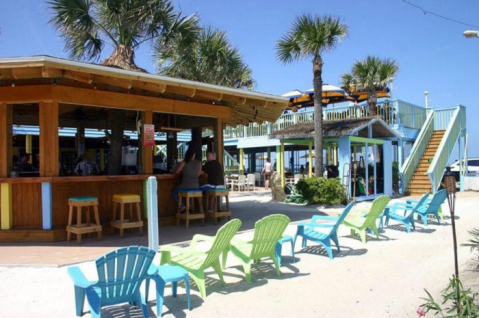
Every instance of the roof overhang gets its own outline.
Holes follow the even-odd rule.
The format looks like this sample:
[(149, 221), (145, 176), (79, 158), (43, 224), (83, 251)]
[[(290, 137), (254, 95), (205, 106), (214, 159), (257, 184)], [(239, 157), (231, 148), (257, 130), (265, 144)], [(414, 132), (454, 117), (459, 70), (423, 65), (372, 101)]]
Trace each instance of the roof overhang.
[(287, 106), (289, 99), (284, 97), (245, 90), (231, 88), (186, 80), (151, 74), (126, 70), (94, 64), (74, 61), (47, 56), (0, 58), (0, 86), (46, 85), (52, 84), (69, 86), (74, 85), (81, 88), (88, 89), (108, 90), (133, 95), (145, 96), (191, 102), (192, 106), (202, 104), (224, 106), (230, 108), (231, 116), (223, 121), (229, 124), (248, 124), (252, 122), (260, 123), (264, 121), (274, 122)]

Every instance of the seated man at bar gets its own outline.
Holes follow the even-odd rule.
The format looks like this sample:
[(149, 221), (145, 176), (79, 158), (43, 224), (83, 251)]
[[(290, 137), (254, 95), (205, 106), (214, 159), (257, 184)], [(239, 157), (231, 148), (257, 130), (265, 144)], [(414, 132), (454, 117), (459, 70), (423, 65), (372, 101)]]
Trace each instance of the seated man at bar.
[(30, 156), (32, 156), (28, 153), (26, 153), (22, 156), (20, 164), (18, 166), (18, 171), (21, 172), (25, 173), (26, 172), (34, 172), (35, 170), (34, 166), (30, 163), (29, 164)]
[(98, 174), (99, 170), (98, 166), (94, 163), (82, 157), (79, 157), (78, 162), (74, 171), (75, 174), (85, 176), (94, 175)]
[[(182, 174), (182, 181), (180, 185), (173, 190), (173, 197), (177, 203), (179, 198), (178, 193), (182, 190), (199, 189), (199, 176), (202, 172), (201, 167), (201, 162), (195, 159), (195, 149), (194, 145), (190, 145), (188, 149), (185, 154), (184, 159), (178, 166), (175, 170), (175, 174)], [(181, 213), (185, 212), (185, 208), (183, 205), (182, 208)]]
[(222, 166), (216, 159), (216, 153), (210, 150), (207, 154), (207, 163), (203, 166), (202, 171), (208, 175), (208, 183), (201, 186), (201, 190), (204, 192), (210, 189), (220, 188), (221, 189), (225, 189), (224, 182), (224, 171)]

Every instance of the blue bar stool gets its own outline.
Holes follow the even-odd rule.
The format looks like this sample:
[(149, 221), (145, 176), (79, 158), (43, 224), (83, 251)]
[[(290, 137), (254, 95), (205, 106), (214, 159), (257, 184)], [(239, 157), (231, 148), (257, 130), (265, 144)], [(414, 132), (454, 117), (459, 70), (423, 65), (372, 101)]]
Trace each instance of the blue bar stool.
[(148, 272), (150, 277), (146, 279), (146, 286), (145, 299), (148, 303), (148, 298), (150, 279), (154, 280), (156, 284), (157, 298), (157, 316), (160, 317), (162, 316), (162, 310), (164, 298), (164, 290), (167, 283), (172, 283), (172, 294), (176, 299), (177, 293), (177, 283), (183, 280), (185, 281), (186, 289), (186, 293), (188, 306), (188, 310), (191, 310), (190, 292), (190, 288), (188, 272), (181, 267), (177, 266), (163, 265), (161, 266), (151, 265)]

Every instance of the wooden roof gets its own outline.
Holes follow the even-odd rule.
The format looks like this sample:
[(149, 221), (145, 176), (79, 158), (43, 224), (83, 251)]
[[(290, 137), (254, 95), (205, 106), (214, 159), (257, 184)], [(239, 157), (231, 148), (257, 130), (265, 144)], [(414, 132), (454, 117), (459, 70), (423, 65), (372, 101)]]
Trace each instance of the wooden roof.
[[(372, 138), (391, 137), (398, 137), (394, 131), (379, 117), (365, 117), (361, 118), (347, 119), (342, 120), (328, 121), (323, 121), (323, 137), (337, 137), (351, 135), (363, 137), (368, 137), (368, 126), (372, 125), (373, 134)], [(296, 124), (275, 132), (269, 135), (269, 138), (282, 139), (310, 139), (314, 138), (314, 122)]]
[[(23, 86), (54, 85), (128, 94), (132, 96), (161, 98), (167, 100), (190, 102), (192, 108), (207, 105), (209, 110), (212, 105), (228, 107), (231, 115), (227, 118), (222, 118), (223, 122), (231, 125), (240, 124), (248, 124), (252, 122), (262, 123), (264, 121), (274, 122), (288, 105), (288, 98), (278, 96), (202, 83), (139, 72), (127, 71), (120, 69), (88, 63), (78, 62), (47, 56), (34, 56), (35, 57), (0, 58), (0, 86)], [(204, 117), (216, 117), (213, 111)]]

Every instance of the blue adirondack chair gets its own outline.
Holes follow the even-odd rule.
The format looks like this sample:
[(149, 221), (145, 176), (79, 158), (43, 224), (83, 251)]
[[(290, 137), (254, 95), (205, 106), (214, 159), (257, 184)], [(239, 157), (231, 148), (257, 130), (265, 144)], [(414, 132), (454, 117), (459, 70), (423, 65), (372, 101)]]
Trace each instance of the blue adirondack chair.
[[(298, 236), (302, 237), (302, 248), (306, 247), (308, 240), (319, 243), (324, 246), (328, 254), (329, 259), (333, 259), (333, 255), (331, 245), (331, 240), (335, 243), (339, 253), (340, 252), (340, 248), (337, 235), (337, 231), (339, 226), (347, 216), (354, 204), (354, 202), (350, 202), (345, 208), (339, 217), (313, 215), (311, 222), (302, 222), (298, 223), (297, 232), (294, 238), (293, 244), (294, 247)], [(317, 223), (317, 221), (330, 221), (330, 223)], [(327, 230), (321, 232), (316, 229), (323, 228)]]
[(76, 316), (83, 316), (83, 307), (86, 294), (93, 318), (101, 317), (101, 308), (105, 306), (109, 306), (122, 303), (139, 303), (144, 317), (149, 317), (146, 303), (140, 292), (140, 286), (143, 280), (147, 278), (147, 274), (156, 252), (145, 247), (133, 246), (120, 248), (96, 259), (96, 264), (98, 276), (98, 281), (89, 281), (78, 266), (68, 268), (68, 273), (74, 282), (75, 290)]
[[(422, 196), (420, 200), (411, 204), (401, 202), (397, 202), (390, 206), (386, 207), (384, 214), (386, 218), (386, 226), (388, 226), (390, 219), (403, 223), (406, 229), (409, 234), (411, 230), (411, 224), (414, 230), (415, 229), (414, 214), (426, 201), (428, 199), (429, 193), (427, 193)], [(404, 211), (402, 215), (398, 211)]]
[[(435, 193), (431, 199), (424, 202), (421, 206), (416, 209), (415, 213), (422, 218), (424, 225), (427, 226), (428, 222), (427, 215), (431, 214), (435, 216), (440, 225), (440, 214), (442, 214), (441, 207), (442, 203), (446, 200), (447, 196), (446, 190), (444, 189)], [(413, 200), (406, 201), (411, 203), (416, 202)]]

